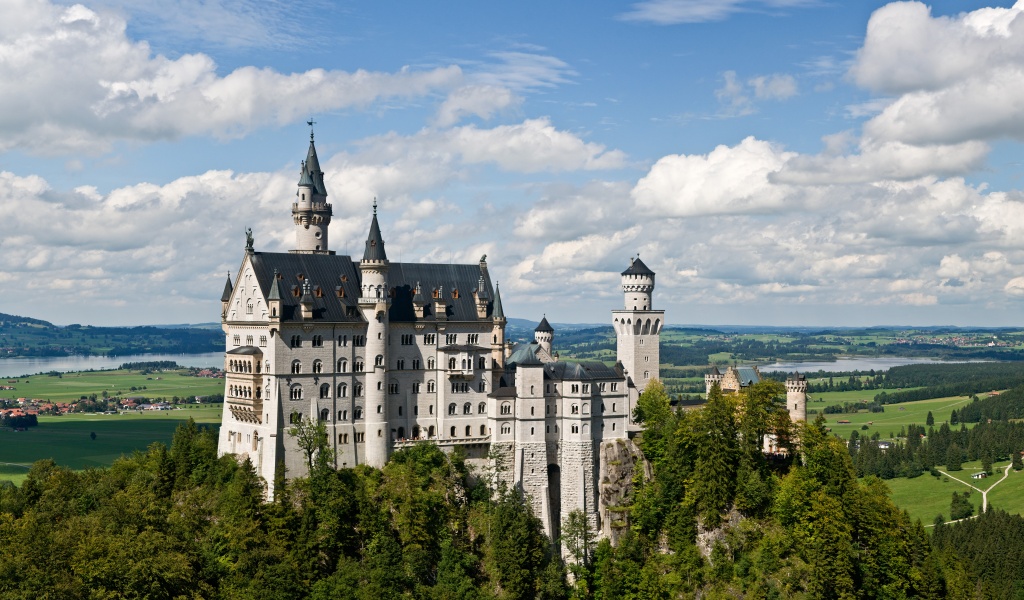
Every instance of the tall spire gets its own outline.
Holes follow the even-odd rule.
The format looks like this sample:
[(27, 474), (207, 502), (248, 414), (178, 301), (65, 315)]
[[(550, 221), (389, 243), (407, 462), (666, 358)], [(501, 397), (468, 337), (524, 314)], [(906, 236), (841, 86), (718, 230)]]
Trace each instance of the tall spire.
[(228, 273), (227, 278), (224, 289), (222, 295), (221, 302), (229, 302), (233, 291), (233, 288), (231, 280), (230, 273)]
[(500, 296), (500, 287), (496, 285), (495, 290), (495, 296), (493, 304), (492, 318), (497, 319), (504, 319), (505, 317)]
[(363, 257), (363, 261), (387, 261), (384, 245), (377, 217), (377, 204), (375, 199), (373, 205), (373, 215)]

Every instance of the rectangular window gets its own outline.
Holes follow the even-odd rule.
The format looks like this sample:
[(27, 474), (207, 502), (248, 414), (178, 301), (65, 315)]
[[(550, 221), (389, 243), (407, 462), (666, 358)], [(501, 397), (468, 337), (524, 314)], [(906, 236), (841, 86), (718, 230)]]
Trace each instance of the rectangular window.
[(446, 334), (446, 344), (449, 345), (453, 345), (457, 344), (457, 334)]
[(436, 335), (434, 334), (424, 334), (424, 344), (427, 345), (434, 345), (436, 342)]
[(357, 443), (361, 443), (365, 442), (365, 433), (363, 432), (359, 432), (355, 433), (355, 440)]
[(590, 388), (589, 384), (583, 384), (582, 389), (582, 391), (584, 394), (589, 393), (589, 388)]
[(267, 336), (261, 334), (260, 339), (260, 347), (266, 347), (267, 345)]
[(396, 383), (391, 383), (388, 387), (388, 393), (391, 394), (398, 394), (399, 390), (399, 385)]
[(617, 391), (617, 384), (618, 383), (615, 382), (611, 383), (611, 391)]
[(412, 393), (416, 394), (420, 393), (420, 388), (421, 384), (418, 382), (412, 384)]
[(353, 345), (357, 347), (363, 347), (366, 343), (366, 339), (364, 335), (354, 335), (353, 338)]
[(412, 362), (412, 369), (415, 370), (419, 370), (421, 367), (421, 361), (418, 359), (413, 359)]
[(401, 337), (401, 341), (402, 345), (414, 345), (414, 334), (403, 334)]
[(253, 336), (250, 335), (246, 337), (246, 345), (248, 346), (252, 346), (253, 344)]
[(468, 342), (466, 343), (474, 345), (478, 343), (479, 334), (469, 334), (468, 337)]

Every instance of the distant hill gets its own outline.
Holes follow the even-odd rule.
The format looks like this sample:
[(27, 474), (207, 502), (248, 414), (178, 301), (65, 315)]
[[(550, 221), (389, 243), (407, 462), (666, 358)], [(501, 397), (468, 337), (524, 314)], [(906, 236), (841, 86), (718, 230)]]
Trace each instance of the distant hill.
[(91, 355), (119, 356), (132, 354), (163, 353), (193, 354), (223, 350), (223, 337), (218, 324), (215, 329), (205, 324), (198, 326), (180, 326), (98, 327), (76, 324), (57, 326), (47, 321), (14, 315), (0, 313), (0, 357), (25, 357)]

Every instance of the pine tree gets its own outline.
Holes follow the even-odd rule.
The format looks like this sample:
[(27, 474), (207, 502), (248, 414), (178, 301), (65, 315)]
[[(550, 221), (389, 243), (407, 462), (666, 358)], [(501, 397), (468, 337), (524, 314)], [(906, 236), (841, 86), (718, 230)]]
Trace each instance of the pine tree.
[(928, 411), (926, 419), (926, 425), (929, 426), (933, 426), (934, 424), (934, 419), (933, 415), (931, 411)]
[(1012, 468), (1016, 471), (1021, 471), (1024, 467), (1024, 461), (1022, 461), (1021, 453), (1017, 451), (1012, 451), (1011, 456)]

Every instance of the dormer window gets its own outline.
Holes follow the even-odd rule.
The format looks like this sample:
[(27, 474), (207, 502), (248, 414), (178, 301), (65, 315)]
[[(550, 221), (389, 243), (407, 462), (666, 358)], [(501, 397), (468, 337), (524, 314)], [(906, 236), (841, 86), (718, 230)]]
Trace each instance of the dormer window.
[(452, 298), (454, 299), (458, 299), (459, 297), (459, 293), (458, 289), (453, 289), (452, 294)]
[(341, 286), (337, 286), (336, 289), (336, 294), (338, 298), (344, 298), (345, 296), (345, 292), (343, 287)]
[(317, 286), (314, 291), (314, 295), (318, 298), (322, 298), (323, 296), (323, 291), (321, 287)]
[(300, 273), (297, 274), (297, 278), (299, 281), (303, 281), (305, 278), (304, 274)]
[(301, 295), (301, 290), (300, 286), (296, 285), (297, 286), (293, 286), (292, 291), (293, 296), (296, 297), (300, 297)]
[(440, 293), (438, 289), (434, 289), (432, 293), (432, 298), (435, 299), (439, 299), (440, 297)]

